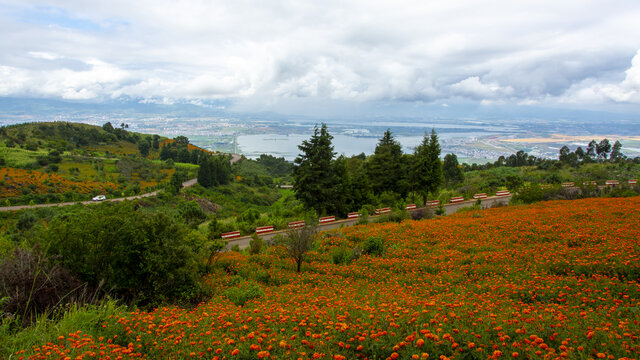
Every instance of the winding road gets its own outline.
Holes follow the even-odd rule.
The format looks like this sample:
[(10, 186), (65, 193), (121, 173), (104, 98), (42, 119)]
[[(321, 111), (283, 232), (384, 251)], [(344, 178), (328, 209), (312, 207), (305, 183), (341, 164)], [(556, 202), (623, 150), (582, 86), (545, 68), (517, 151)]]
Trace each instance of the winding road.
[[(86, 201), (66, 202), (47, 204), (25, 205), (21, 205), (0, 207), (0, 211), (16, 211), (31, 208), (57, 207), (64, 206), (69, 206), (77, 204), (91, 205), (103, 202), (114, 202), (152, 197), (158, 195), (158, 190), (155, 191), (138, 195), (118, 198), (108, 199), (99, 202), (90, 200)], [(197, 183), (197, 177), (186, 181), (182, 184), (183, 188), (190, 187)], [(231, 155), (230, 163), (233, 164), (241, 160), (243, 156), (234, 153), (229, 155)]]

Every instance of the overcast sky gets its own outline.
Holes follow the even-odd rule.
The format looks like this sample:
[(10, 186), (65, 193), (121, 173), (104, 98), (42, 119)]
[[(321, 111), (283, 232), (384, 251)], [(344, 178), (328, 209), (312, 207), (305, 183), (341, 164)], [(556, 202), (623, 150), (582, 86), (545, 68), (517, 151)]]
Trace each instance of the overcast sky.
[(640, 0), (502, 0), (340, 1), (162, 0), (60, 1), (0, 0), (0, 96), (106, 101), (123, 97), (158, 102), (225, 100), (238, 108), (276, 110), (297, 104), (439, 104), (443, 106), (458, 103), (559, 106), (632, 107), (640, 106)]

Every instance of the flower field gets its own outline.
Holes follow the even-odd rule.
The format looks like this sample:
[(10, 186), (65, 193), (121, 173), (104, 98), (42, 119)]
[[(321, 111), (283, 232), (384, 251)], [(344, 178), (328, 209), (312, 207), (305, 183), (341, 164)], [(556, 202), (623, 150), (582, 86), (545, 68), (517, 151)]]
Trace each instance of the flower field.
[[(105, 319), (100, 332), (84, 333), (82, 329), (18, 353), (15, 358), (54, 359), (64, 358), (235, 359), (510, 359), (605, 359), (640, 358), (640, 197), (619, 199), (608, 198), (540, 203), (533, 205), (490, 209), (429, 220), (359, 226), (319, 235), (317, 251), (312, 252), (299, 275), (283, 248), (273, 247), (259, 256), (227, 252), (217, 261), (214, 273), (204, 280), (216, 292), (212, 299), (193, 308), (165, 307), (148, 312), (136, 311)], [(338, 248), (358, 254), (363, 242), (372, 238), (383, 239), (385, 250), (382, 256), (361, 255), (348, 264), (332, 264), (330, 255)], [(264, 295), (248, 300), (241, 306), (227, 299), (232, 288), (236, 293), (258, 286)]]
[(2, 186), (0, 186), (0, 198), (8, 198), (22, 195), (22, 189), (26, 187), (32, 188), (34, 193), (44, 194), (49, 193), (63, 193), (70, 191), (85, 194), (97, 190), (101, 192), (107, 192), (107, 189), (114, 190), (118, 188), (117, 184), (108, 182), (84, 181), (72, 181), (60, 175), (32, 170), (28, 170), (6, 167), (0, 168), (0, 181), (2, 181)]

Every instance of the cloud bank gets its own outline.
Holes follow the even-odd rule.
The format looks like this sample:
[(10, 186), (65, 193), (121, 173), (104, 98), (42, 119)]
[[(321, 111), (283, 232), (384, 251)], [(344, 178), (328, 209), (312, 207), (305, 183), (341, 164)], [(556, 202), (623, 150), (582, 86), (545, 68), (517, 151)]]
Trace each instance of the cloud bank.
[(478, 1), (472, 0), (429, 2), (348, 1), (272, 2), (246, 0), (226, 1), (182, 1), (152, 0), (93, 2), (76, 0), (0, 1), (0, 71), (0, 96), (40, 97), (98, 101), (122, 98), (134, 98), (149, 101), (228, 99), (249, 106), (267, 106), (300, 101), (452, 103), (457, 101), (524, 104), (640, 104), (640, 3), (634, 0), (570, 0)]

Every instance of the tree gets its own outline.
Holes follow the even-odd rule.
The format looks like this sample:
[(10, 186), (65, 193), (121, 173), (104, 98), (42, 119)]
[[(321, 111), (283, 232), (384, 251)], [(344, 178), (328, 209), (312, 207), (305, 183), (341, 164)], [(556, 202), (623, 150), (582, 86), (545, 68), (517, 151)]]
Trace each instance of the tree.
[(114, 127), (113, 126), (109, 121), (102, 126), (103, 130), (107, 131), (107, 132), (111, 133), (114, 131)]
[(386, 191), (392, 191), (398, 193), (402, 192), (401, 185), (401, 179), (406, 176), (402, 171), (402, 148), (399, 142), (395, 140), (390, 130), (387, 129), (375, 148), (374, 155), (370, 158), (367, 168), (367, 172), (372, 184), (373, 189), (375, 194), (378, 195)]
[(187, 180), (187, 176), (185, 172), (183, 171), (176, 170), (172, 175), (169, 182), (169, 186), (168, 184), (167, 189), (170, 193), (177, 194), (182, 188), (182, 183)]
[(307, 225), (300, 229), (292, 229), (288, 231), (287, 235), (284, 239), (284, 244), (287, 249), (289, 254), (296, 264), (296, 270), (299, 274), (301, 267), (307, 253), (311, 249), (317, 230), (316, 225), (307, 220)]
[(141, 156), (143, 157), (147, 157), (149, 154), (150, 149), (150, 145), (146, 140), (142, 139), (138, 142), (137, 146)]
[(334, 171), (334, 163), (333, 159), (335, 155), (331, 141), (334, 138), (328, 133), (326, 125), (323, 123), (319, 129), (316, 125), (314, 129), (314, 133), (310, 139), (304, 141), (298, 147), (301, 152), (294, 161), (293, 176), (293, 184), (296, 196), (307, 208), (315, 208), (319, 214), (325, 214), (336, 209), (335, 201), (339, 184), (339, 180)]
[(620, 142), (616, 140), (611, 151), (610, 158), (610, 160), (616, 162), (625, 158), (625, 156), (621, 151), (622, 146)]
[(566, 145), (562, 147), (559, 152), (559, 161), (563, 163), (568, 163), (568, 159), (569, 155), (571, 152), (569, 148)]
[(595, 159), (596, 153), (597, 142), (594, 140), (593, 140), (588, 144), (587, 149), (585, 160), (591, 161)]
[(159, 148), (159, 137), (158, 135), (154, 135), (153, 137), (152, 146), (153, 149), (158, 150)]
[(189, 143), (189, 139), (187, 137), (183, 136), (179, 136), (175, 138), (174, 137), (175, 142), (178, 146), (182, 146), (187, 147)]
[(596, 145), (596, 152), (598, 156), (599, 159), (604, 159), (605, 161), (608, 157), (608, 155), (611, 150), (611, 145), (609, 141), (606, 138)]
[(447, 185), (451, 186), (461, 182), (464, 180), (464, 174), (458, 162), (457, 156), (455, 154), (451, 153), (444, 156), (443, 170), (443, 174)]
[(435, 129), (432, 129), (430, 137), (425, 133), (421, 144), (415, 149), (414, 158), (414, 164), (413, 173), (414, 185), (417, 189), (417, 191), (423, 198), (423, 204), (426, 204), (428, 193), (435, 193), (441, 185), (443, 181), (443, 176), (442, 163), (439, 158), (441, 150)]
[(577, 158), (579, 161), (583, 161), (586, 155), (585, 151), (581, 148), (583, 147), (579, 147), (575, 150), (575, 154)]

